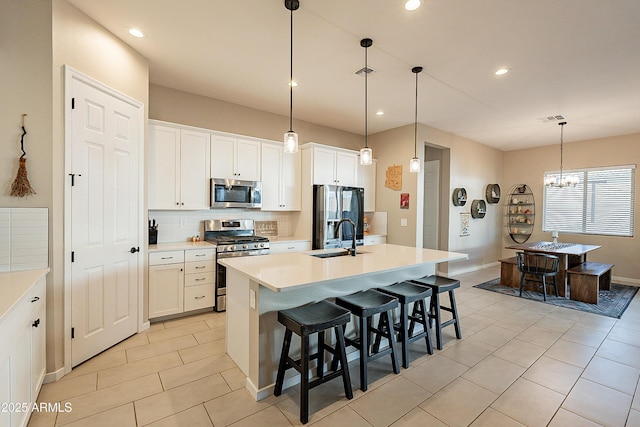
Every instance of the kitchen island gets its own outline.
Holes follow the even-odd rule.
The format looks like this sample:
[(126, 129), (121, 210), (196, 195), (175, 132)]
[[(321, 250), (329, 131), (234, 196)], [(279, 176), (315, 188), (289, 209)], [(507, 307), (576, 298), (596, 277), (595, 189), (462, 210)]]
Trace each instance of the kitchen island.
[[(284, 332), (284, 327), (277, 322), (277, 311), (328, 298), (333, 298), (366, 289), (389, 285), (401, 281), (435, 274), (436, 263), (467, 259), (467, 254), (387, 244), (359, 247), (356, 256), (345, 256), (321, 258), (313, 256), (330, 252), (321, 250), (316, 251), (223, 259), (218, 263), (226, 268), (227, 292), (227, 352), (247, 377), (245, 385), (257, 401), (272, 394), (275, 380)], [(299, 375), (294, 375), (292, 379), (285, 379), (285, 388), (299, 382)], [(293, 347), (298, 343), (294, 340), (291, 351), (297, 351)], [(357, 358), (357, 351), (349, 354)]]

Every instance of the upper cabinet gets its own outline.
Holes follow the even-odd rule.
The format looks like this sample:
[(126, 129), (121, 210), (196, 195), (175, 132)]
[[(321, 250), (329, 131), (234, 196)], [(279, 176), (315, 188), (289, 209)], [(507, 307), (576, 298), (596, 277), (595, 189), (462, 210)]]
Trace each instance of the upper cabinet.
[(262, 199), (262, 210), (269, 211), (299, 211), (301, 208), (301, 160), (300, 153), (287, 154), (283, 152), (283, 143), (277, 143), (263, 142), (262, 147), (262, 186), (263, 190)]
[(312, 150), (313, 184), (319, 185), (323, 184), (347, 186), (357, 186), (358, 182), (358, 155), (354, 152), (323, 146), (313, 146), (307, 149)]
[(364, 188), (364, 212), (375, 212), (376, 200), (375, 194), (376, 190), (376, 174), (377, 162), (374, 158), (372, 165), (360, 165), (358, 162), (358, 187)]
[(168, 126), (150, 121), (149, 128), (149, 209), (167, 210), (184, 209), (195, 210), (209, 208), (209, 167), (210, 133), (202, 131), (198, 131), (191, 128), (178, 126)]
[(211, 139), (211, 178), (218, 178), (251, 181), (260, 181), (261, 177), (261, 145), (260, 141), (245, 139), (235, 138), (231, 136), (218, 135), (214, 134)]

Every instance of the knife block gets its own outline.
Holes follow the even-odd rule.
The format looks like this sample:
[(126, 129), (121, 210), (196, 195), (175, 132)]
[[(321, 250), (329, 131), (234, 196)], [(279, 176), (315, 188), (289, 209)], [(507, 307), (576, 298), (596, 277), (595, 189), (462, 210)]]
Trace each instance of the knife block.
[(158, 231), (157, 229), (149, 228), (149, 244), (157, 244)]

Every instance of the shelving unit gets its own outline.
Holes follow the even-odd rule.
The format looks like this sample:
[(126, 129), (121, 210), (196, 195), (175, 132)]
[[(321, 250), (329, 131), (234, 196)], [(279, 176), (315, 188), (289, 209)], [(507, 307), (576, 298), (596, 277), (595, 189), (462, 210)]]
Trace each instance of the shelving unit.
[(535, 201), (533, 193), (530, 187), (525, 184), (518, 184), (511, 192), (507, 201), (507, 226), (508, 232), (512, 240), (517, 243), (524, 243), (529, 239), (533, 231), (535, 216)]

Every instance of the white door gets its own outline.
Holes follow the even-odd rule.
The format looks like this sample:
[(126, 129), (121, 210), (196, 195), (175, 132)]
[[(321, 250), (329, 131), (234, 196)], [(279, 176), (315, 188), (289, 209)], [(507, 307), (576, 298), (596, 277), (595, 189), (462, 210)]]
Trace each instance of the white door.
[(236, 176), (236, 172), (234, 169), (234, 163), (236, 139), (222, 136), (213, 135), (211, 139), (211, 150), (210, 154), (211, 158), (210, 165), (212, 178), (227, 179), (241, 179)]
[(180, 167), (180, 130), (175, 128), (167, 127), (156, 125), (149, 125), (148, 129), (149, 149), (149, 171), (148, 175), (149, 179), (149, 209), (168, 210), (180, 209), (180, 177), (179, 173)]
[(180, 157), (180, 181), (181, 185), (180, 190), (181, 209), (209, 209), (209, 192), (210, 186), (209, 173), (210, 167), (209, 163), (210, 159), (210, 138), (209, 133), (181, 130)]
[(432, 249), (438, 249), (439, 212), (439, 187), (440, 163), (437, 159), (433, 161), (428, 161), (424, 163), (424, 208), (423, 213), (423, 248)]
[(71, 342), (71, 362), (74, 366), (135, 333), (138, 325), (138, 274), (140, 252), (131, 252), (141, 246), (139, 228), (141, 220), (139, 205), (140, 174), (139, 151), (142, 141), (142, 122), (141, 107), (96, 82), (79, 78), (72, 73), (71, 80), (67, 79), (67, 90), (71, 92), (74, 107), (70, 112), (70, 164), (67, 169), (72, 172), (74, 183), (70, 189), (71, 207), (71, 250), (73, 254), (71, 267), (71, 322), (73, 338)]
[(248, 181), (259, 181), (261, 176), (261, 143), (257, 141), (238, 139), (235, 154), (235, 168), (237, 175), (237, 179)]
[(263, 144), (262, 149), (262, 165), (267, 165), (267, 168), (262, 168), (263, 172), (262, 177), (262, 210), (269, 211), (278, 210), (282, 210), (282, 197), (281, 190), (282, 186), (280, 180), (282, 173), (282, 154), (283, 150), (281, 146), (267, 144)]

